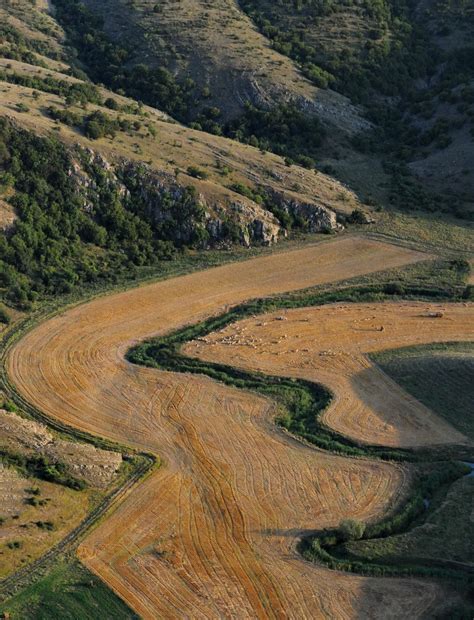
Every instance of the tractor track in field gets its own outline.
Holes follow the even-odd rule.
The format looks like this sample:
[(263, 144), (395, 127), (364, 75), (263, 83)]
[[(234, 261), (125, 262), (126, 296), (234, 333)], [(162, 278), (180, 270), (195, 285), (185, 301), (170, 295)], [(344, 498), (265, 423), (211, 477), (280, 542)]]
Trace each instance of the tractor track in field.
[(136, 342), (199, 321), (245, 300), (330, 282), (404, 265), (427, 257), (421, 253), (371, 240), (351, 237), (205, 271), (107, 296), (71, 309), (42, 323), (12, 346), (7, 361), (8, 374), (23, 398), (49, 417), (68, 426), (160, 456), (164, 465), (128, 493), (124, 501), (81, 542), (78, 551), (80, 559), (144, 618), (294, 618), (419, 617), (446, 600), (446, 592), (435, 583), (413, 579), (379, 579), (336, 573), (303, 561), (294, 550), (297, 536), (303, 531), (335, 524), (347, 516), (370, 521), (393, 509), (406, 492), (411, 473), (406, 466), (337, 456), (297, 444), (270, 427), (271, 402), (254, 394), (227, 387), (202, 376), (191, 376), (134, 366), (124, 359), (125, 352)]

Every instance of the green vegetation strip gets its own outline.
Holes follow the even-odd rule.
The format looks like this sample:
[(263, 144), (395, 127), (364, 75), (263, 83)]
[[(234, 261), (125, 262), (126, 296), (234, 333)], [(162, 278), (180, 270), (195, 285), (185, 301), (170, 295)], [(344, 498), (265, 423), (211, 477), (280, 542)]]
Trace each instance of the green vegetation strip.
[(402, 292), (410, 298), (453, 299), (445, 289), (430, 289), (417, 286), (407, 286), (402, 289), (397, 285), (391, 283), (349, 287), (341, 290), (323, 292), (318, 290), (297, 296), (289, 295), (258, 300), (237, 306), (225, 314), (182, 329), (169, 335), (139, 344), (127, 353), (127, 359), (131, 362), (171, 371), (203, 374), (229, 385), (254, 391), (275, 399), (282, 410), (276, 421), (291, 432), (321, 448), (344, 455), (395, 460), (420, 460), (426, 452), (393, 449), (359, 443), (332, 430), (322, 424), (318, 418), (331, 401), (331, 393), (324, 387), (308, 381), (267, 375), (237, 369), (227, 365), (205, 362), (182, 355), (179, 350), (183, 344), (211, 333), (246, 317), (282, 309), (313, 306), (337, 302), (370, 302), (387, 300)]
[[(253, 391), (273, 399), (278, 403), (279, 413), (276, 422), (298, 437), (320, 448), (339, 454), (355, 457), (379, 458), (388, 460), (417, 462), (417, 478), (409, 498), (396, 514), (378, 523), (362, 528), (360, 536), (368, 539), (387, 536), (410, 529), (429, 514), (426, 505), (440, 487), (447, 491), (452, 483), (469, 470), (466, 466), (449, 459), (454, 458), (471, 459), (472, 450), (462, 447), (416, 450), (393, 449), (358, 443), (327, 428), (319, 420), (321, 413), (330, 404), (331, 394), (325, 387), (308, 381), (260, 374), (184, 356), (179, 350), (185, 343), (208, 334), (246, 317), (280, 309), (303, 307), (339, 302), (385, 301), (403, 293), (403, 298), (448, 301), (460, 300), (462, 294), (449, 287), (431, 288), (415, 285), (405, 285), (402, 290), (399, 285), (381, 283), (326, 291), (314, 290), (309, 292), (258, 300), (237, 306), (225, 314), (179, 330), (169, 335), (141, 343), (127, 353), (128, 361), (170, 371), (203, 374), (229, 385)], [(353, 560), (332, 555), (333, 550), (338, 549), (344, 535), (340, 530), (313, 535), (301, 543), (301, 550), (308, 559), (320, 561), (332, 568), (376, 575), (411, 575), (432, 576), (472, 582), (472, 571), (465, 566), (452, 567), (454, 563), (426, 560), (405, 562), (390, 566), (383, 565), (361, 559)]]
[(101, 617), (105, 620), (138, 620), (138, 616), (102, 582), (95, 576), (88, 571), (74, 559), (66, 558), (56, 564), (52, 570), (35, 583), (29, 586), (13, 597), (6, 603), (0, 605), (0, 613), (7, 614), (13, 620), (88, 620)]
[(429, 506), (435, 497), (438, 503), (444, 500), (451, 485), (456, 481), (470, 472), (470, 467), (457, 461), (429, 464), (428, 469), (422, 468), (412, 489), (410, 497), (403, 507), (395, 514), (377, 523), (368, 525), (352, 520), (343, 521), (338, 528), (326, 529), (303, 539), (300, 545), (300, 550), (306, 559), (323, 563), (332, 569), (377, 576), (419, 575), (429, 577), (440, 577), (474, 584), (474, 567), (444, 560), (405, 557), (397, 559), (392, 563), (386, 559), (379, 561), (352, 554), (347, 544), (353, 541), (366, 541), (383, 539), (405, 532), (424, 522), (431, 513)]

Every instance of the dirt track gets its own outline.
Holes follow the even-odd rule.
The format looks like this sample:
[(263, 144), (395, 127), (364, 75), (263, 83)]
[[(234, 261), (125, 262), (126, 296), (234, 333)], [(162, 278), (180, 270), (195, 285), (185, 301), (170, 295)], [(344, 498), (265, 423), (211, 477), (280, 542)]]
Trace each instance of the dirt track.
[(196, 321), (246, 299), (340, 279), (417, 260), (423, 256), (397, 247), (356, 239), (344, 239), (297, 251), (226, 266), (99, 299), (49, 320), (24, 337), (9, 354), (9, 373), (23, 395), (46, 413), (78, 428), (160, 454), (165, 465), (132, 492), (115, 513), (89, 535), (78, 551), (85, 564), (104, 579), (145, 618), (291, 617), (296, 618), (413, 618), (440, 604), (446, 597), (435, 584), (414, 580), (381, 580), (334, 573), (303, 562), (294, 549), (295, 537), (303, 530), (337, 523), (347, 515), (370, 520), (390, 508), (404, 490), (408, 472), (402, 467), (329, 455), (296, 444), (276, 433), (269, 421), (272, 405), (264, 399), (214, 383), (205, 377), (177, 375), (129, 365), (122, 356), (134, 341)]

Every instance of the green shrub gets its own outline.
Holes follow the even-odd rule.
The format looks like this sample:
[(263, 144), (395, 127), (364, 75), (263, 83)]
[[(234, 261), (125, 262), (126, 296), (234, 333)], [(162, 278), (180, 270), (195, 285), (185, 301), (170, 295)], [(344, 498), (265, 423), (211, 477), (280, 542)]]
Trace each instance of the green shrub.
[(366, 224), (367, 220), (366, 216), (362, 210), (358, 209), (354, 209), (351, 213), (349, 217), (347, 219), (348, 222), (354, 224)]
[(104, 105), (108, 108), (112, 110), (119, 110), (120, 108), (119, 104), (118, 103), (115, 99), (109, 97), (104, 101)]
[(385, 285), (383, 290), (385, 294), (390, 295), (403, 295), (405, 292), (405, 290), (401, 283), (397, 282), (390, 282)]
[(349, 541), (358, 540), (362, 538), (364, 534), (365, 530), (365, 524), (357, 520), (351, 519), (344, 519), (340, 524), (338, 530), (340, 536), (343, 541)]
[(0, 307), (0, 323), (6, 324), (7, 325), (10, 323), (11, 319), (9, 314), (8, 313), (5, 309)]
[(196, 166), (189, 166), (187, 169), (187, 173), (188, 175), (198, 179), (204, 180), (208, 178), (208, 173), (200, 168)]
[(474, 300), (474, 285), (467, 285), (463, 293), (463, 299), (470, 300), (470, 301)]

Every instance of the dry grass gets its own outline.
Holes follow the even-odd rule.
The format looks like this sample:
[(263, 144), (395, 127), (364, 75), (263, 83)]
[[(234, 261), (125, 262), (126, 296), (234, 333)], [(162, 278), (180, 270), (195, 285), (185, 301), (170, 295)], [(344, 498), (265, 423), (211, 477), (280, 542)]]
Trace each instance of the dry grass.
[[(59, 485), (32, 478), (23, 478), (12, 468), (0, 466), (0, 516), (5, 520), (0, 525), (0, 579), (39, 557), (59, 541), (85, 517), (89, 508), (89, 493), (75, 491)], [(34, 506), (26, 502), (30, 499), (45, 501), (44, 505)], [(54, 529), (38, 526), (37, 522), (51, 522)], [(34, 495), (27, 490), (34, 488), (39, 490), (38, 495)], [(8, 543), (20, 543), (20, 548), (10, 547)]]
[(300, 532), (338, 523), (343, 516), (371, 520), (392, 509), (404, 493), (411, 474), (406, 467), (333, 456), (298, 444), (276, 432), (271, 422), (274, 406), (266, 400), (216, 383), (204, 377), (182, 375), (133, 366), (124, 360), (124, 352), (136, 341), (203, 318), (249, 298), (296, 289), (421, 259), (422, 254), (365, 240), (349, 238), (201, 272), (99, 299), (68, 311), (44, 323), (21, 340), (9, 356), (9, 372), (23, 395), (45, 412), (79, 428), (161, 454), (164, 465), (131, 494), (108, 520), (96, 529), (80, 547), (80, 558), (145, 618), (168, 617), (334, 617), (416, 617), (438, 606), (445, 594), (435, 584), (410, 580), (380, 580), (333, 573), (301, 561), (293, 548)]
[(178, 3), (171, 0), (161, 0), (159, 14), (152, 11), (156, 3), (149, 0), (137, 0), (131, 5), (110, 0), (86, 0), (87, 5), (104, 16), (106, 31), (118, 41), (127, 41), (139, 46), (136, 55), (138, 62), (146, 62), (152, 66), (166, 63), (182, 77), (191, 77), (200, 88), (209, 87), (213, 98), (202, 103), (219, 106), (227, 117), (239, 114), (247, 100), (266, 105), (296, 99), (301, 101), (327, 124), (350, 133), (367, 124), (346, 98), (334, 92), (317, 88), (305, 79), (291, 60), (273, 49), (267, 39), (259, 33), (249, 18), (243, 13), (235, 0), (182, 0)]
[[(339, 212), (347, 214), (361, 205), (355, 194), (338, 181), (324, 174), (296, 166), (287, 167), (282, 158), (270, 153), (264, 153), (253, 147), (191, 129), (170, 121), (164, 114), (151, 108), (143, 108), (149, 118), (140, 118), (142, 129), (128, 133), (120, 132), (114, 140), (108, 138), (92, 141), (86, 138), (73, 128), (55, 123), (45, 112), (51, 106), (62, 108), (64, 103), (63, 98), (37, 90), (38, 98), (33, 98), (33, 89), (2, 82), (0, 86), (0, 114), (11, 118), (20, 126), (42, 135), (52, 133), (68, 145), (72, 146), (78, 144), (101, 153), (110, 161), (116, 161), (123, 158), (141, 162), (148, 162), (152, 170), (163, 171), (177, 177), (178, 182), (184, 185), (193, 185), (210, 205), (228, 205), (234, 202), (255, 204), (228, 188), (238, 182), (253, 188), (262, 185), (297, 201), (325, 206)], [(74, 82), (78, 80), (57, 72), (6, 59), (0, 59), (0, 69), (4, 70), (10, 65), (9, 71), (39, 78), (49, 75), (59, 80)], [(136, 116), (101, 108), (90, 104), (87, 110), (101, 109), (110, 117), (129, 118), (132, 122), (138, 120)], [(201, 181), (188, 175), (187, 170), (191, 165), (204, 169), (208, 176), (207, 181)], [(104, 97), (111, 96), (121, 104), (133, 105), (132, 101), (103, 90)], [(26, 113), (18, 111), (17, 103), (26, 104), (30, 110)], [(148, 126), (152, 126), (156, 132), (156, 137), (149, 133)], [(78, 107), (75, 112), (83, 113)]]
[(12, 206), (12, 205), (6, 202), (0, 198), (0, 230), (8, 227), (16, 220), (16, 215)]
[[(38, 41), (47, 45), (50, 52), (54, 54), (59, 54), (63, 51), (64, 34), (55, 19), (47, 12), (48, 0), (38, 0), (37, 2), (28, 0), (0, 0), (0, 22), (13, 27), (29, 41)], [(66, 66), (59, 62), (38, 54), (38, 57), (50, 67)]]

